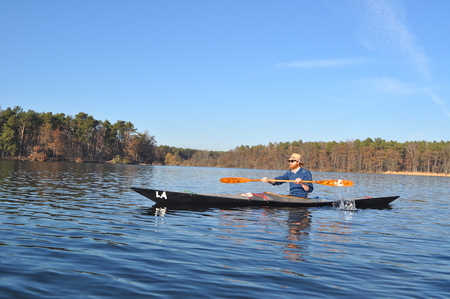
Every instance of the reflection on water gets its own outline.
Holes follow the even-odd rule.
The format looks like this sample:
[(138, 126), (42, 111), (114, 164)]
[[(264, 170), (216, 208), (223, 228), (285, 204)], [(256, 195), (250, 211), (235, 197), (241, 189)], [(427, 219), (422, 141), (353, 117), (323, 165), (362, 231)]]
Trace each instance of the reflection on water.
[(307, 241), (303, 239), (309, 236), (308, 230), (311, 224), (311, 217), (307, 209), (303, 208), (304, 209), (293, 209), (289, 211), (287, 222), (288, 229), (286, 238), (288, 241), (285, 246), (286, 247), (283, 251), (286, 258), (294, 260), (303, 261), (302, 255), (306, 249)]
[(312, 297), (316, 298), (357, 297), (369, 291), (373, 298), (408, 298), (417, 294), (424, 298), (444, 298), (449, 294), (450, 262), (445, 253), (450, 251), (447, 216), (449, 212), (448, 195), (449, 178), (431, 178), (335, 173), (313, 173), (315, 179), (348, 179), (356, 182), (353, 188), (316, 187), (313, 195), (334, 198), (369, 196), (402, 195), (387, 209), (292, 208), (264, 208), (254, 207), (221, 209), (184, 207), (179, 209), (153, 206), (153, 202), (130, 190), (130, 186), (202, 193), (287, 192), (288, 186), (270, 186), (258, 182), (245, 184), (223, 184), (218, 181), (223, 177), (241, 177), (256, 178), (280, 175), (282, 171), (208, 168), (0, 161), (0, 246), (0, 287), (4, 298), (139, 298), (158, 297), (257, 298), (261, 297), (280, 298)]
[[(312, 223), (312, 217), (310, 209), (306, 208), (283, 208), (263, 207), (257, 208), (213, 209), (197, 207), (189, 207), (188, 210), (204, 213), (213, 211), (218, 214), (217, 231), (222, 233), (218, 237), (232, 241), (238, 244), (248, 243), (250, 239), (248, 238), (247, 234), (237, 230), (254, 230), (259, 237), (257, 240), (260, 244), (269, 243), (273, 245), (279, 246), (285, 258), (297, 261), (305, 261), (304, 254), (311, 254), (308, 250), (309, 237)], [(320, 221), (315, 227), (316, 231), (314, 236), (319, 236), (327, 242), (334, 242), (347, 243), (346, 235), (351, 233), (350, 227), (344, 224), (347, 221), (351, 221), (354, 211), (340, 211), (339, 214), (341, 221), (337, 222), (335, 220), (319, 219)], [(156, 207), (150, 208), (147, 214), (153, 214), (159, 218), (171, 215), (176, 215), (181, 211), (187, 210), (180, 206), (178, 208), (168, 207)], [(329, 248), (328, 245), (324, 244), (325, 249), (314, 253), (314, 255), (319, 255), (323, 252), (336, 252), (334, 248)], [(273, 242), (273, 238), (265, 238), (269, 235), (276, 235), (278, 240)]]

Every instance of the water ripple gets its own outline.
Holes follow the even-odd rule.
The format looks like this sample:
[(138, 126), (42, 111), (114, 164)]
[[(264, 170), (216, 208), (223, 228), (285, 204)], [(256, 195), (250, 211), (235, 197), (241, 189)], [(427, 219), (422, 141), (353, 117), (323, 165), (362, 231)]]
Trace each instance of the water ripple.
[[(355, 188), (346, 191), (319, 185), (314, 192), (330, 197), (402, 195), (390, 208), (343, 211), (336, 208), (298, 209), (291, 208), (169, 209), (153, 207), (151, 202), (128, 188), (133, 185), (177, 191), (191, 190), (195, 192), (258, 192), (267, 190), (267, 184), (220, 184), (219, 177), (235, 176), (255, 178), (276, 175), (283, 172), (272, 171), (182, 167), (166, 167), (61, 163), (18, 162), (2, 161), (0, 165), (0, 233), (0, 287), (5, 298), (146, 298), (150, 297), (243, 298), (294, 298), (303, 297), (326, 298), (358, 298), (362, 296), (374, 298), (446, 298), (450, 292), (448, 284), (450, 277), (448, 203), (446, 194), (449, 178), (419, 178), (414, 177), (332, 173), (314, 173), (315, 179), (345, 178), (355, 181)], [(269, 191), (283, 193), (284, 187), (275, 187)]]

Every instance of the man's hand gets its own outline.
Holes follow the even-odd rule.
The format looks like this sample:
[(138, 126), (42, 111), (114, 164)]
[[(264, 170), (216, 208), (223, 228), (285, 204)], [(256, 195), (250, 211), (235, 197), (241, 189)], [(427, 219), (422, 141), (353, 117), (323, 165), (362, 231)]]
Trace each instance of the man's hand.
[(300, 178), (296, 178), (298, 179), (295, 179), (294, 183), (297, 184), (303, 184), (302, 181), (302, 179)]

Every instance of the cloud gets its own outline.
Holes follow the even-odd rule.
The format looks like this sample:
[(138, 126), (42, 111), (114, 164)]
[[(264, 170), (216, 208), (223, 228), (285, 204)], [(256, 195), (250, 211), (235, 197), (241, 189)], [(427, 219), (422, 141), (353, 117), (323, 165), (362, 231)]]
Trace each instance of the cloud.
[(403, 95), (417, 93), (419, 90), (410, 84), (392, 78), (386, 77), (382, 77), (380, 78), (376, 78), (360, 80), (353, 81), (353, 88), (364, 91), (363, 94), (374, 94), (397, 95)]
[[(415, 36), (408, 27), (404, 17), (405, 12), (400, 3), (392, 0), (366, 0), (356, 2), (362, 7), (362, 19), (365, 27), (369, 29), (371, 33), (378, 37), (377, 43), (381, 41), (383, 43), (391, 46), (398, 50), (410, 60), (415, 68), (423, 75), (426, 80), (431, 80), (431, 75), (428, 58), (424, 51), (418, 46)], [(367, 40), (363, 42), (368, 43)]]
[(386, 77), (371, 79), (369, 83), (369, 91), (376, 93), (381, 93), (393, 95), (400, 95), (409, 94), (417, 92), (417, 89), (416, 89), (408, 83), (402, 82), (398, 80), (392, 78)]
[(381, 100), (384, 104), (387, 101), (403, 100), (408, 97), (422, 93), (423, 91), (419, 88), (411, 84), (389, 77), (382, 77), (378, 78), (373, 78), (359, 79), (351, 81), (344, 89), (351, 90), (352, 95), (342, 102), (349, 103), (354, 103), (372, 106), (379, 104)]
[(440, 106), (443, 111), (446, 115), (450, 117), (450, 111), (448, 107), (446, 102), (436, 95), (429, 89), (427, 88), (423, 88), (423, 91), (428, 94), (433, 101), (434, 102), (439, 106)]
[(296, 61), (285, 63), (276, 63), (275, 66), (279, 67), (302, 68), (321, 68), (342, 67), (346, 67), (364, 63), (367, 61), (364, 59), (330, 59), (326, 60), (310, 60)]

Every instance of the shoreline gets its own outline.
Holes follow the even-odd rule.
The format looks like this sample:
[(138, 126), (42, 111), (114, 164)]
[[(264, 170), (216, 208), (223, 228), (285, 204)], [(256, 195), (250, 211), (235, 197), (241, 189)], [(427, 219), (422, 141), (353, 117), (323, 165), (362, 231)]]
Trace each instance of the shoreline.
[[(231, 167), (209, 166), (182, 165), (166, 165), (156, 164), (134, 163), (112, 163), (112, 161), (93, 162), (85, 161), (54, 161), (50, 160), (42, 161), (32, 161), (28, 159), (11, 159), (5, 158), (0, 160), (1, 161), (10, 161), (33, 162), (45, 162), (68, 163), (73, 163), (96, 164), (100, 164), (133, 165), (140, 165), (163, 166), (167, 166), (190, 167), (210, 167), (229, 168)], [(406, 175), (421, 176), (450, 177), (450, 173), (443, 173), (421, 172), (397, 171), (385, 171), (380, 174), (389, 175)], [(355, 172), (353, 173), (370, 174), (378, 174), (375, 172), (371, 173), (361, 172)], [(340, 172), (338, 171), (325, 171), (328, 172)], [(273, 169), (264, 169), (267, 170), (275, 170)], [(252, 169), (258, 169), (257, 167)], [(345, 172), (346, 171), (340, 171)], [(351, 173), (353, 172), (348, 172)]]
[(383, 174), (392, 175), (406, 175), (425, 176), (435, 176), (446, 177), (450, 177), (450, 174), (440, 173), (435, 173), (417, 172), (409, 172), (407, 171), (403, 172), (385, 171), (387, 172), (383, 172)]

